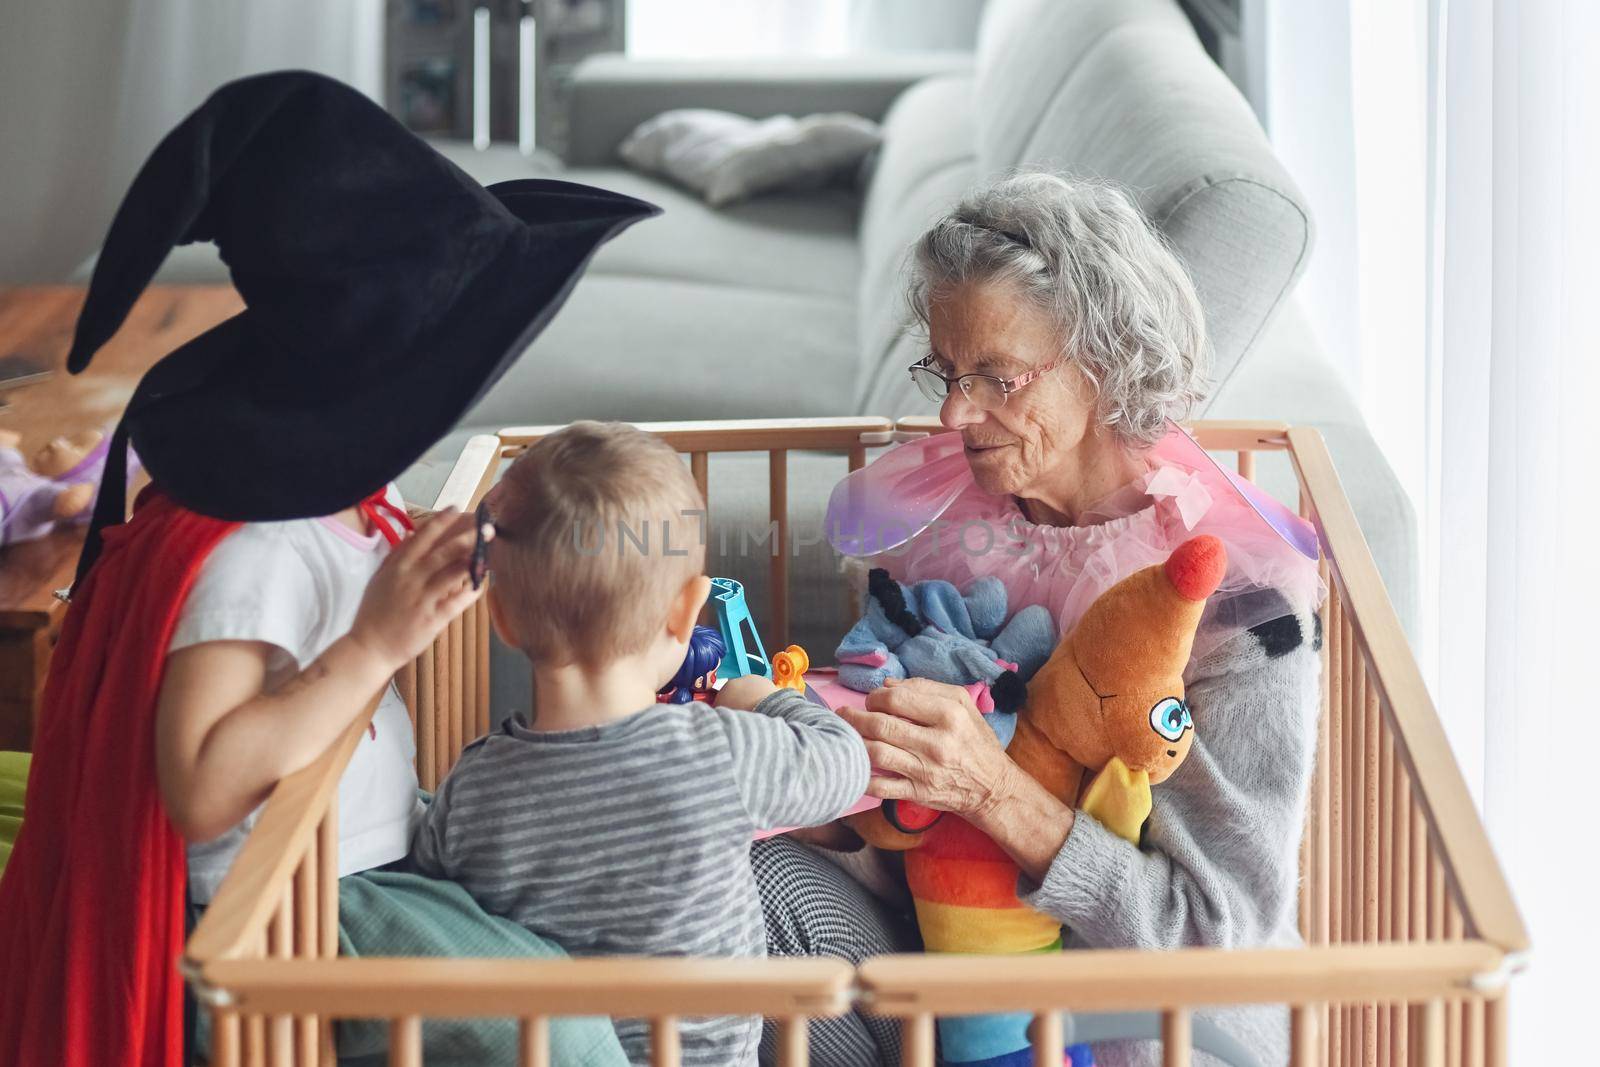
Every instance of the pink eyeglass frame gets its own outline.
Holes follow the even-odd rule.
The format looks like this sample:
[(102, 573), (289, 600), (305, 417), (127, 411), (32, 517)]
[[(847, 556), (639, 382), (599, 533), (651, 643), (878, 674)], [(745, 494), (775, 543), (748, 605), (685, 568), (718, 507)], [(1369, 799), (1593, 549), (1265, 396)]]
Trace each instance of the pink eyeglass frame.
[(1002, 407), (1013, 392), (1018, 391), (1045, 374), (1067, 362), (1062, 358), (1010, 379), (1004, 379), (994, 375), (971, 373), (950, 378), (942, 374), (932, 366), (933, 355), (929, 354), (909, 367), (907, 371), (915, 379), (918, 368), (924, 370), (945, 383), (947, 400), (953, 387), (960, 388), (963, 398), (971, 400), (970, 394), (959, 385), (962, 380), (970, 378), (982, 378), (1000, 383), (1002, 391)]

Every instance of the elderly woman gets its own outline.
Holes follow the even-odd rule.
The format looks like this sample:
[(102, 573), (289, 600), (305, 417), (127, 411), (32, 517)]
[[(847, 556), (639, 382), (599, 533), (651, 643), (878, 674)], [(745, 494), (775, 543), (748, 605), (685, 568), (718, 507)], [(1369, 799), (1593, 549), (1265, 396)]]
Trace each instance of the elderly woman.
[[(904, 582), (943, 577), (962, 587), (980, 574), (1000, 574), (1010, 594), (1009, 611), (1042, 602), (1065, 634), (1097, 594), (1130, 572), (1158, 561), (1194, 532), (1216, 533), (1229, 549), (1229, 573), (1202, 622), (1185, 678), (1196, 734), (1188, 759), (1156, 792), (1142, 846), (1135, 846), (1053, 796), (1014, 765), (964, 689), (921, 679), (893, 682), (865, 696), (865, 711), (842, 711), (866, 739), (875, 765), (892, 775), (874, 779), (871, 792), (959, 814), (991, 837), (1020, 866), (1022, 899), (1067, 928), (1069, 948), (1291, 945), (1296, 940), (1297, 854), (1313, 757), (1320, 657), (1316, 610), (1321, 591), (1314, 561), (1268, 523), (1170, 420), (1184, 416), (1203, 394), (1206, 345), (1202, 310), (1183, 267), (1126, 196), (1110, 186), (1030, 174), (1002, 180), (968, 199), (919, 239), (911, 255), (910, 301), (928, 336), (928, 355), (910, 371), (960, 441), (941, 435), (943, 454), (960, 468), (937, 527), (876, 561)], [(916, 944), (902, 912), (876, 897), (821, 854), (781, 837), (758, 845), (753, 854), (766, 905), (771, 954), (832, 954), (854, 960)], [(816, 1026), (813, 1037), (819, 1063), (893, 1062), (897, 1052), (893, 1023), (858, 1015)], [(1281, 1011), (1219, 1011), (1210, 1019), (1264, 1063), (1284, 1061), (1287, 1029)], [(1095, 1049), (1100, 1064), (1152, 1061), (1152, 1044), (1123, 1043)], [(975, 551), (950, 533), (950, 522), (987, 524), (990, 543)], [(932, 461), (918, 469), (922, 494), (941, 477)]]

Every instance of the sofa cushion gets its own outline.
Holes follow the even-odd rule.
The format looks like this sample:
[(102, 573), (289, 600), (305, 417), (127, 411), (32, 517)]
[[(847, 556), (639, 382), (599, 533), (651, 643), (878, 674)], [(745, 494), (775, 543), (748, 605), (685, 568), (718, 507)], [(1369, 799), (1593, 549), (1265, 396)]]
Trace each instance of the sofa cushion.
[(1043, 166), (1078, 176), (1106, 178), (1126, 186), (1167, 237), (1196, 282), (1214, 349), (1213, 378), (1223, 385), (1287, 295), (1309, 252), (1312, 226), (1302, 197), (1275, 157), (1246, 102), (1205, 53), (1184, 16), (1170, 0), (990, 0), (980, 38), (976, 86), (978, 170), (993, 175), (1018, 167)]
[(861, 355), (858, 410), (895, 416), (914, 410), (897, 406), (904, 366), (917, 357), (901, 361), (901, 351), (910, 351), (903, 337), (910, 316), (903, 296), (905, 259), (912, 243), (971, 187), (976, 178), (971, 76), (954, 75), (929, 79), (903, 93), (885, 119), (883, 149), (863, 204), (860, 230), (861, 266), (858, 306), (858, 326)]
[(856, 365), (853, 304), (835, 298), (683, 280), (591, 271), (578, 283), (564, 309), (462, 423), (463, 427), (498, 429), (508, 425), (562, 423), (581, 418), (648, 420), (838, 415), (849, 412), (854, 398)]

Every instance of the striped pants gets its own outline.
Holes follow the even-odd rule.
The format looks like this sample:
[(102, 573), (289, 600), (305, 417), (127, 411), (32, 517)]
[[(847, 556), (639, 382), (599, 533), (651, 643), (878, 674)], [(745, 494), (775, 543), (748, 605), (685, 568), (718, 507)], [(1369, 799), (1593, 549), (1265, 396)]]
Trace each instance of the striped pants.
[[(873, 956), (920, 949), (912, 916), (896, 914), (840, 869), (805, 846), (779, 835), (753, 844), (751, 860), (764, 911), (768, 953), (770, 957), (833, 956), (856, 965)], [(837, 1018), (812, 1020), (809, 1029), (811, 1063), (819, 1067), (896, 1067), (900, 1060), (899, 1020), (854, 1012)], [(776, 1063), (776, 1028), (769, 1019), (762, 1030), (761, 1063)]]

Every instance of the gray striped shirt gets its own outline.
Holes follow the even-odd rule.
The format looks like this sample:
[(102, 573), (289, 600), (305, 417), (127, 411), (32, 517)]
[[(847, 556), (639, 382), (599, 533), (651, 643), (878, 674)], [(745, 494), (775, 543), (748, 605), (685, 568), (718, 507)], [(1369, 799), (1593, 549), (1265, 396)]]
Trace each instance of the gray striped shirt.
[[(514, 721), (468, 746), (431, 803), (412, 843), (413, 860), (424, 873), (457, 881), (489, 912), (504, 916), (560, 944), (574, 955), (764, 957), (765, 924), (747, 853), (756, 829), (819, 824), (836, 818), (862, 795), (870, 772), (866, 750), (859, 736), (837, 716), (790, 690), (779, 690), (750, 711), (661, 704), (608, 724), (569, 731), (535, 732)], [(755, 1063), (760, 1030), (758, 1018), (723, 1017), (680, 1021), (684, 1063), (722, 1065)], [(616, 1020), (617, 1032), (632, 1063), (648, 1063), (648, 1032), (643, 1020)]]

